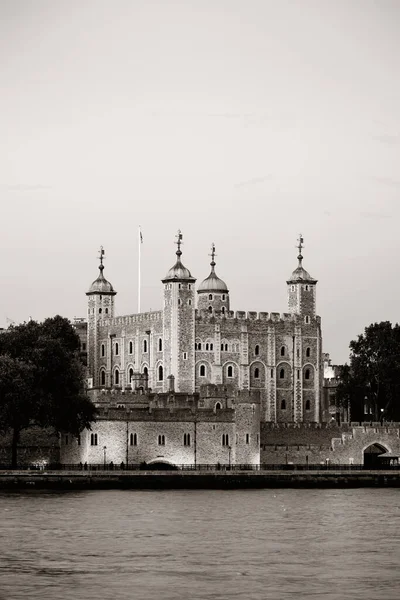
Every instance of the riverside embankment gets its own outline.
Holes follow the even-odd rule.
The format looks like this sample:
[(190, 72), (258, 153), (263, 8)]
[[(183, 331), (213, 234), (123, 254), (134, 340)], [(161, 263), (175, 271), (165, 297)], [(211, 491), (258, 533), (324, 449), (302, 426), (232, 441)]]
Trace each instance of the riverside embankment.
[(365, 487), (400, 487), (400, 470), (359, 471), (327, 470), (277, 471), (261, 471), (197, 471), (193, 472), (181, 471), (136, 471), (132, 472), (118, 471), (0, 471), (0, 489), (6, 490), (37, 489), (69, 490), (82, 489), (247, 489), (274, 488), (330, 488)]

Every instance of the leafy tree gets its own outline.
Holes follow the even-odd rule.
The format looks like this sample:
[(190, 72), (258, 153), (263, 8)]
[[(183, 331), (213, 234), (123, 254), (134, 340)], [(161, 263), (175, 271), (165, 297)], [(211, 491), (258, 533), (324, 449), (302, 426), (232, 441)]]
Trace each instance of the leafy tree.
[(79, 358), (80, 340), (70, 322), (59, 315), (39, 323), (32, 321), (11, 328), (0, 336), (0, 429), (5, 432), (11, 431), (13, 436), (12, 449), (12, 464), (16, 467), (17, 446), (20, 432), (30, 426), (53, 427), (58, 431), (68, 431), (76, 436), (95, 419), (96, 409), (85, 393), (84, 370)]
[(337, 390), (337, 398), (343, 404), (350, 403), (352, 419), (360, 421), (365, 420), (365, 407), (367, 407), (368, 419), (376, 421), (383, 420), (400, 420), (400, 328), (398, 324), (393, 326), (389, 321), (372, 324), (355, 340), (350, 342), (350, 365), (343, 365), (341, 372), (341, 381)]

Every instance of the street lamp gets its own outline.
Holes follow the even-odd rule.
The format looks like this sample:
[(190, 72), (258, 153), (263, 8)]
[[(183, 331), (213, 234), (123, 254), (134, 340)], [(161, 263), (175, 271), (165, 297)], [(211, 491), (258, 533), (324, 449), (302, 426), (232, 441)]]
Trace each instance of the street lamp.
[(232, 448), (229, 444), (228, 449), (228, 465), (230, 471), (231, 465), (231, 452)]
[(103, 446), (104, 456), (104, 470), (106, 467), (106, 453), (107, 447), (105, 446)]

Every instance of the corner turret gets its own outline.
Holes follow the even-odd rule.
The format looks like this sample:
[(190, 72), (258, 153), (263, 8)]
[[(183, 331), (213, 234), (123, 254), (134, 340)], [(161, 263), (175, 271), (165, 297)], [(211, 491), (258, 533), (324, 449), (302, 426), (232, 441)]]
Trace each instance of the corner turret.
[(316, 314), (316, 288), (317, 280), (313, 279), (309, 273), (304, 268), (302, 264), (303, 258), (302, 252), (304, 239), (300, 233), (297, 247), (299, 252), (297, 257), (298, 261), (298, 266), (292, 273), (287, 283), (288, 287), (288, 304), (289, 312), (303, 315), (307, 324)]
[(197, 291), (198, 295), (198, 310), (206, 310), (210, 313), (220, 312), (223, 314), (227, 313), (230, 309), (229, 296), (229, 291), (225, 282), (218, 277), (215, 271), (216, 262), (215, 261), (215, 246), (213, 242), (211, 249), (211, 271), (209, 275), (199, 286)]

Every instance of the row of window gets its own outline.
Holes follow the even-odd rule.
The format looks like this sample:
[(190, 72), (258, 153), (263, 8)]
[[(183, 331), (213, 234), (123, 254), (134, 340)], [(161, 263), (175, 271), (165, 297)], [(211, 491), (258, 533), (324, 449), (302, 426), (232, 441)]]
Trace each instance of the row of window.
[[(129, 442), (130, 446), (136, 446), (139, 444), (138, 437), (138, 433), (131, 433), (129, 437)], [(191, 433), (185, 433), (183, 437), (183, 445), (189, 448), (192, 444), (191, 437)], [(90, 442), (91, 446), (98, 446), (98, 433), (92, 433)], [(158, 445), (162, 446), (166, 446), (166, 438), (164, 434), (160, 434), (157, 439)], [(229, 446), (229, 434), (222, 434), (221, 442), (223, 446)], [(250, 435), (251, 434), (247, 433), (245, 438), (246, 440), (246, 444), (250, 444)], [(68, 434), (65, 438), (66, 445), (68, 445)], [(78, 437), (78, 445), (80, 445), (80, 437)]]
[[(280, 405), (281, 410), (286, 410), (287, 406), (286, 401), (285, 399), (282, 399)], [(311, 404), (310, 400), (306, 400), (305, 405), (305, 409), (306, 411), (310, 411), (311, 409)]]
[[(157, 348), (159, 352), (163, 352), (163, 342), (162, 338), (159, 338)], [(101, 345), (100, 353), (101, 351), (101, 357), (105, 357), (106, 353), (106, 346), (103, 342)], [(131, 341), (130, 340), (128, 348), (128, 352), (131, 356), (132, 355), (134, 350), (133, 342)], [(117, 341), (114, 345), (114, 355), (118, 356), (119, 354), (119, 344)], [(148, 342), (145, 338), (145, 340), (143, 340), (143, 352), (146, 353), (148, 352)]]
[[(199, 368), (199, 377), (206, 377), (206, 365), (201, 364)], [(227, 378), (234, 378), (234, 368), (231, 364), (227, 368)], [(311, 380), (311, 369), (307, 368), (304, 372), (304, 380)], [(260, 379), (260, 370), (257, 366), (253, 371), (253, 375), (255, 379)], [(286, 375), (286, 371), (284, 367), (279, 370), (279, 379), (285, 379)], [(297, 370), (297, 379), (300, 380), (300, 370)], [(271, 378), (273, 378), (275, 370), (271, 369)]]
[[(179, 283), (178, 285), (178, 289), (186, 289), (186, 284)], [(166, 289), (172, 290), (172, 285), (170, 282), (169, 284), (165, 284), (165, 289), (168, 290)], [(191, 290), (193, 285), (189, 284), (187, 285), (187, 289)]]
[[(157, 381), (164, 381), (164, 375), (163, 366), (159, 364), (157, 371)], [(120, 385), (120, 371), (117, 367), (114, 371), (114, 385)], [(100, 384), (105, 387), (106, 384), (106, 371), (103, 369), (101, 369), (100, 374)], [(129, 371), (128, 379), (129, 377), (129, 383), (131, 383), (133, 378), (133, 371), (132, 367)], [(148, 375), (148, 371), (147, 367), (144, 367), (143, 372), (146, 375)]]

